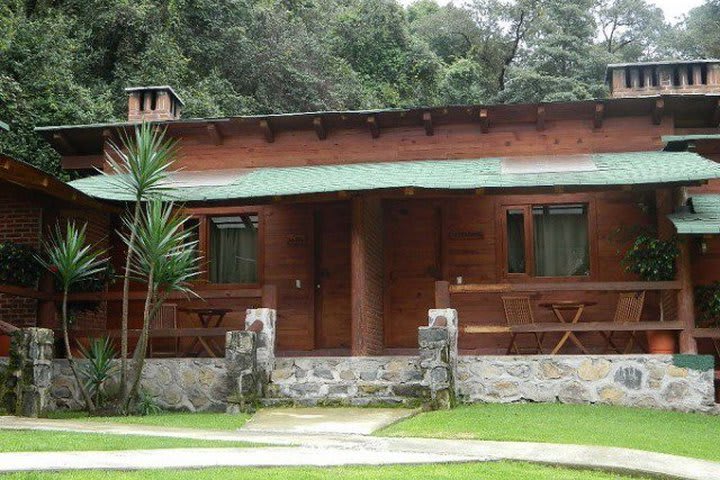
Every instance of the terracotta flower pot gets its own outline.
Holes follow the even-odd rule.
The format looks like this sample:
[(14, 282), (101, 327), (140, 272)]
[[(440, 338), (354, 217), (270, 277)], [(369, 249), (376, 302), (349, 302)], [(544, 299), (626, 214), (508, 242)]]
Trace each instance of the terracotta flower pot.
[(676, 352), (675, 346), (676, 344), (675, 333), (671, 331), (646, 331), (649, 351), (652, 354), (672, 354)]
[(6, 335), (0, 335), (0, 357), (5, 357), (9, 355), (10, 345), (10, 337)]

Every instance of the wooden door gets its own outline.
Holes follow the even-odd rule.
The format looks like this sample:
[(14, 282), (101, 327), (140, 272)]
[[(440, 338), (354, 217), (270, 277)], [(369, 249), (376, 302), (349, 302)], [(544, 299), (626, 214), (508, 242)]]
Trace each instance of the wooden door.
[(315, 211), (315, 308), (315, 349), (350, 348), (351, 338), (351, 302), (350, 295), (351, 283), (350, 260), (351, 210), (348, 202), (318, 206)]
[(442, 278), (441, 257), (441, 211), (438, 205), (424, 201), (400, 201), (387, 204), (385, 220), (385, 253), (386, 263), (385, 278), (384, 321), (385, 343), (387, 348), (417, 348), (418, 327), (427, 324), (428, 309), (434, 308), (434, 282)]

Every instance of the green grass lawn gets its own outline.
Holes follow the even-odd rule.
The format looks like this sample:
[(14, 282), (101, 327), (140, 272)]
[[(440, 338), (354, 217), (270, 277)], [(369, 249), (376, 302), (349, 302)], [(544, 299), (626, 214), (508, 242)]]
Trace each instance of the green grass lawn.
[(243, 426), (251, 416), (247, 414), (233, 414), (201, 412), (197, 413), (181, 412), (164, 412), (156, 415), (140, 416), (88, 417), (86, 413), (80, 412), (57, 411), (49, 414), (48, 418), (61, 419), (81, 419), (96, 422), (118, 423), (122, 424), (185, 428), (192, 428), (212, 430), (236, 430)]
[[(20, 473), (3, 476), (3, 480), (145, 480), (161, 478), (165, 480), (311, 480), (383, 480), (407, 478), (415, 478), (441, 480), (460, 480), (471, 479), (494, 480), (630, 480), (630, 477), (608, 473), (572, 470), (520, 463), (494, 463), (412, 466), (305, 468), (219, 468), (196, 470), (150, 470), (131, 472), (88, 471), (55, 473)], [(642, 477), (631, 477), (636, 480)]]
[(494, 440), (581, 444), (625, 447), (720, 461), (720, 417), (716, 416), (608, 406), (592, 406), (549, 404), (480, 404), (460, 407), (450, 411), (440, 411), (424, 413), (394, 425), (378, 433), (383, 436)]
[(29, 430), (0, 430), (0, 452), (67, 451), (98, 451), (144, 449), (177, 448), (204, 447), (242, 447), (255, 446), (248, 443), (224, 441), (213, 441), (159, 437), (85, 433)]

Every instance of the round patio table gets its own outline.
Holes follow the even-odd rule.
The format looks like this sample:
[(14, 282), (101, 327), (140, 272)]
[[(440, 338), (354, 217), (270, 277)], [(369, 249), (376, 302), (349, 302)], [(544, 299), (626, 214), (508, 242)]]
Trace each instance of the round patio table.
[[(575, 324), (579, 322), (586, 307), (597, 305), (597, 302), (587, 301), (567, 300), (541, 303), (540, 307), (552, 310), (556, 318), (562, 323), (570, 325)], [(559, 342), (551, 352), (551, 356), (557, 354), (569, 338), (585, 355), (590, 353), (579, 340), (575, 334), (571, 331), (567, 331), (562, 336)], [(568, 321), (563, 312), (571, 312), (572, 318)]]

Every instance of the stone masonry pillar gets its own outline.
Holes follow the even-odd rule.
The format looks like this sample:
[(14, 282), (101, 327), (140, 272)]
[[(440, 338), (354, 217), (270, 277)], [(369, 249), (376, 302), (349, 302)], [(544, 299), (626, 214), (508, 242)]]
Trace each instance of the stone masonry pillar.
[(52, 378), (53, 344), (53, 331), (45, 328), (24, 328), (12, 333), (6, 390), (3, 402), (7, 411), (19, 416), (36, 417), (42, 414), (48, 409), (51, 399), (50, 390)]
[(430, 309), (429, 314), (429, 326), (419, 328), (418, 334), (420, 365), (423, 376), (422, 383), (429, 391), (431, 401), (430, 408), (435, 409), (449, 409), (455, 405), (455, 379), (457, 363), (457, 311), (453, 309)]
[(250, 331), (229, 331), (226, 335), (226, 353), (225, 357), (227, 374), (231, 387), (226, 409), (228, 413), (237, 413), (253, 409), (261, 393), (261, 384), (259, 376), (257, 361), (257, 333)]
[(247, 331), (255, 322), (259, 321), (263, 327), (257, 334), (257, 367), (261, 376), (260, 380), (263, 391), (269, 381), (274, 368), (275, 360), (276, 324), (276, 310), (268, 308), (259, 308), (246, 310), (245, 327)]

